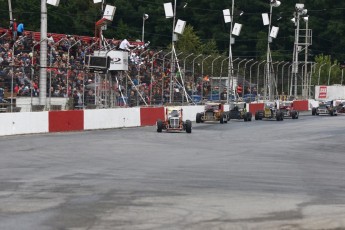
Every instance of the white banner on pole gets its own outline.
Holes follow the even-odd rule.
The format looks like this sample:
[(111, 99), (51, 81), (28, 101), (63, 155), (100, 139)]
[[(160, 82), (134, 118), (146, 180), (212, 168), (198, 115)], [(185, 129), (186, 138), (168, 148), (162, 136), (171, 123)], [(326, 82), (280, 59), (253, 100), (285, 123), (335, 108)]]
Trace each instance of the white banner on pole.
[(165, 13), (166, 18), (172, 18), (174, 15), (172, 5), (172, 3), (164, 3), (164, 7)]
[(227, 23), (231, 22), (230, 10), (228, 9), (224, 9), (223, 12), (224, 19), (225, 23)]

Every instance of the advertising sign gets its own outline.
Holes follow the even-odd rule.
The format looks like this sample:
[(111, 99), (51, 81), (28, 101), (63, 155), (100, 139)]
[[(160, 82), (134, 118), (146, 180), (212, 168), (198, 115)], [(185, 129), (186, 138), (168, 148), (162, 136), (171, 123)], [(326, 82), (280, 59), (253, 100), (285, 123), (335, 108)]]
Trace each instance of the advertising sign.
[(319, 91), (319, 98), (322, 99), (326, 99), (327, 97), (327, 86), (320, 86)]
[(118, 70), (127, 71), (128, 69), (128, 52), (118, 51), (111, 51), (109, 52), (108, 53), (108, 57), (110, 57), (110, 63), (109, 70)]

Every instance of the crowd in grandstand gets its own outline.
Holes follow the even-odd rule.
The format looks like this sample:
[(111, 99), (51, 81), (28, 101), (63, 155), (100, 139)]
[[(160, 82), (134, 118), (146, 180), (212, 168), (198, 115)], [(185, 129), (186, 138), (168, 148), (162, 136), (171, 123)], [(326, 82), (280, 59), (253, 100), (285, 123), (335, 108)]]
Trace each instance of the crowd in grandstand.
[[(194, 94), (199, 94), (202, 88), (200, 82), (197, 86), (195, 79), (188, 75), (185, 81), (185, 88), (181, 87), (182, 83), (180, 78), (179, 68), (176, 68), (177, 76), (171, 89), (170, 86), (170, 58), (166, 58), (163, 52), (159, 53), (154, 50), (147, 50), (147, 44), (128, 45), (127, 48), (121, 47), (122, 43), (113, 39), (107, 41), (106, 45), (108, 50), (112, 49), (125, 50), (129, 50), (129, 66), (128, 75), (115, 72), (110, 73), (112, 79), (113, 79), (111, 87), (114, 91), (119, 99), (125, 99), (129, 106), (134, 106), (148, 104), (161, 104), (170, 100), (170, 95), (173, 95), (173, 101), (182, 101), (186, 92), (190, 95)], [(99, 40), (94, 38), (85, 40), (80, 37), (67, 35), (57, 38), (48, 33), (47, 40), (47, 97), (64, 97), (73, 98), (75, 107), (95, 103), (95, 87), (89, 87), (95, 84), (95, 74), (88, 71), (85, 65), (86, 56), (101, 48)], [(0, 36), (0, 86), (7, 91), (12, 91), (18, 96), (30, 96), (35, 97), (39, 95), (40, 53), (40, 42), (34, 39), (32, 32), (21, 33), (14, 41), (12, 32), (6, 32)], [(208, 92), (207, 80), (205, 81), (204, 89), (204, 93)], [(172, 88), (173, 93), (169, 93)]]

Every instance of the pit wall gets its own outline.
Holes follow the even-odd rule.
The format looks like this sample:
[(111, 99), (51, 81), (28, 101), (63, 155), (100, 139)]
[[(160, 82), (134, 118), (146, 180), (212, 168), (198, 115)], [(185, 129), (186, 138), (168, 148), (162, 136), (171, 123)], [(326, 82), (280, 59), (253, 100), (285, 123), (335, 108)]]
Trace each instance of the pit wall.
[[(136, 107), (134, 108), (98, 109), (86, 110), (60, 111), (27, 112), (11, 113), (0, 113), (0, 136), (16, 135), (23, 134), (48, 133), (74, 131), (78, 131), (104, 129), (121, 128), (131, 127), (150, 126), (155, 125), (158, 119), (164, 119), (165, 107), (143, 108)], [(188, 120), (195, 121), (196, 114), (204, 111), (204, 106), (199, 105), (195, 106), (182, 106), (184, 120)], [(247, 105), (247, 110), (255, 114), (255, 111), (263, 108), (264, 103), (252, 103)], [(307, 106), (311, 107), (312, 102), (304, 101)], [(229, 105), (224, 105), (224, 110), (229, 111)], [(305, 105), (301, 108), (305, 109)]]

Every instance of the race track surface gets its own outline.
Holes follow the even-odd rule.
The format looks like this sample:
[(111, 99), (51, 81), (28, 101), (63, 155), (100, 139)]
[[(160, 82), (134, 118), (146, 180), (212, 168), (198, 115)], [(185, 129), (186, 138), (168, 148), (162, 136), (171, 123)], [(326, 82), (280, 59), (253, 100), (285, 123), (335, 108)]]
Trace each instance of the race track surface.
[(296, 120), (286, 119), (282, 122), (272, 121), (231, 121), (227, 124), (211, 123), (193, 124), (193, 134), (181, 133), (157, 133), (155, 127), (148, 127), (48, 134), (0, 137), (0, 230), (173, 230), (177, 229), (196, 230), (261, 229), (345, 229), (345, 116), (313, 116), (305, 115)]

